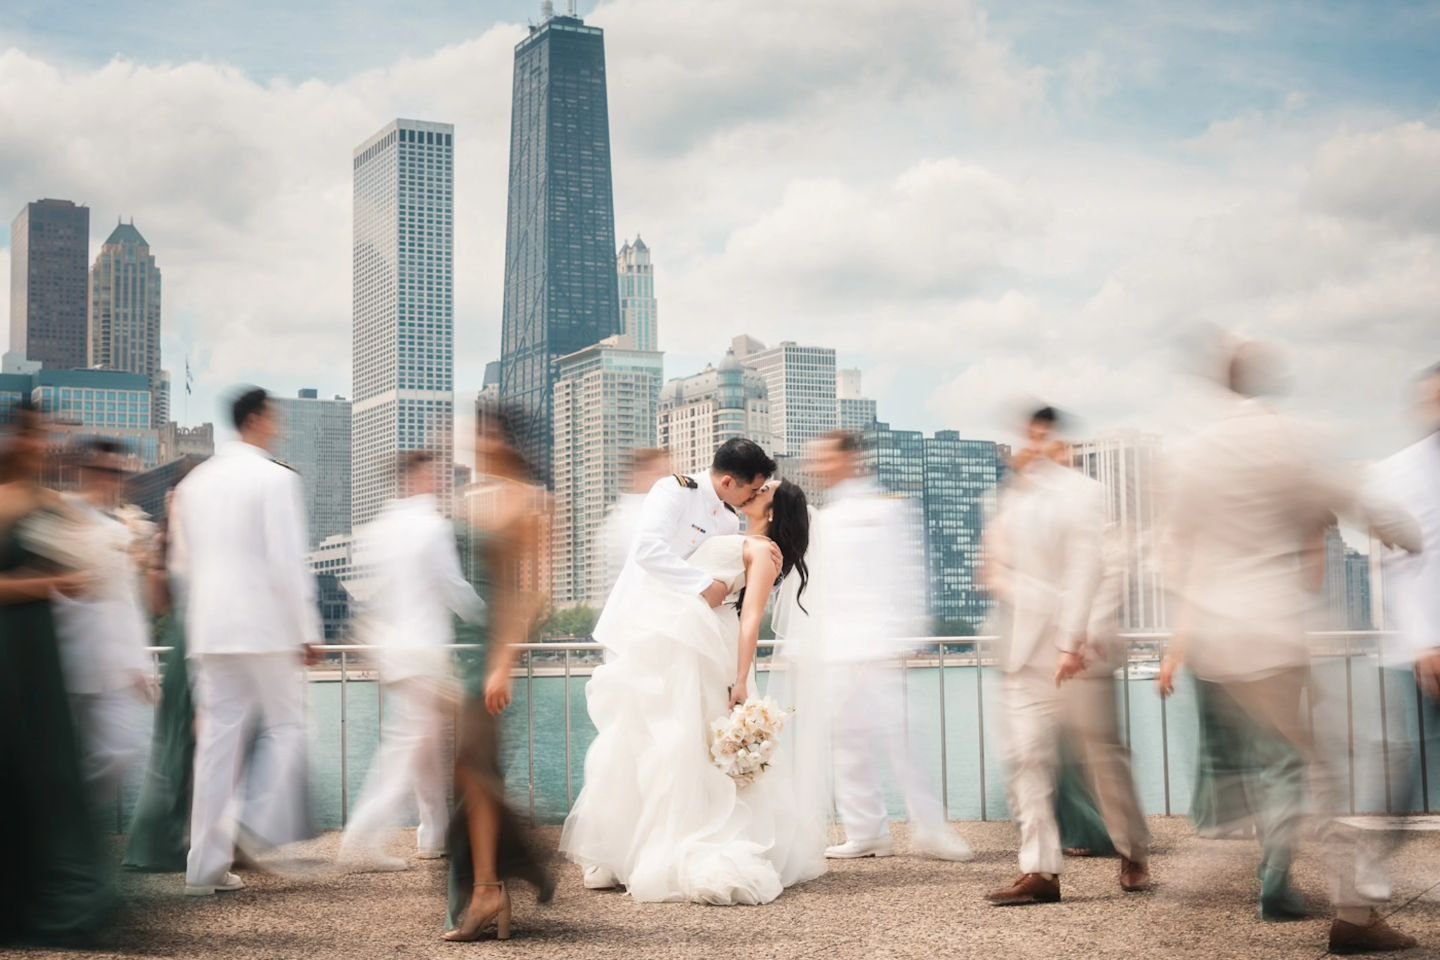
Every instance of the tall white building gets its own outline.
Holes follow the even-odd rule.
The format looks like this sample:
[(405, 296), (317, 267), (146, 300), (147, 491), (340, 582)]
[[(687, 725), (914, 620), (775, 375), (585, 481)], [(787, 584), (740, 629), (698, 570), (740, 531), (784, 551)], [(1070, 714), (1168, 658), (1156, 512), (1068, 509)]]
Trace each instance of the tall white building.
[(612, 337), (556, 361), (554, 396), (554, 516), (551, 532), (551, 598), (556, 607), (603, 603), (607, 588), (600, 532), (607, 513), (624, 487), (626, 465), (632, 450), (656, 446), (657, 407), (663, 377), (661, 353), (631, 349), (624, 338)]
[(747, 335), (734, 338), (732, 349), (742, 365), (760, 374), (765, 380), (768, 394), (774, 455), (801, 456), (810, 441), (837, 429), (839, 416), (835, 351), (830, 348), (799, 345), (788, 340), (771, 349)]
[(838, 427), (843, 430), (862, 432), (873, 426), (878, 421), (878, 408), (875, 400), (864, 396), (861, 382), (863, 373), (858, 369), (838, 370), (836, 381)]
[[(384, 127), (354, 150), (352, 529), (370, 520), (397, 490), (397, 461), (400, 453), (421, 448), (433, 451), (442, 464), (453, 462), (453, 127), (449, 124), (399, 119)], [(447, 511), (452, 500), (451, 479), (444, 471), (439, 499)]]
[(768, 451), (773, 448), (770, 407), (765, 379), (760, 373), (743, 368), (733, 350), (728, 350), (719, 368), (708, 366), (700, 373), (668, 382), (661, 393), (657, 422), (658, 445), (669, 451), (675, 471), (693, 475), (710, 469), (716, 447), (732, 437), (744, 437), (754, 440)]
[(1158, 631), (1168, 629), (1168, 613), (1161, 559), (1158, 486), (1162, 464), (1162, 441), (1155, 435), (1128, 430), (1112, 432), (1074, 445), (1075, 465), (1086, 475), (1100, 482), (1106, 489), (1107, 512), (1125, 567), (1120, 610), (1121, 628), (1128, 631)]
[(633, 243), (627, 242), (617, 254), (618, 286), (622, 323), (622, 334), (634, 349), (645, 351), (658, 351), (658, 317), (654, 286), (654, 275), (649, 248), (638, 235)]
[(272, 398), (272, 403), (280, 413), (284, 432), (275, 452), (277, 458), (294, 469), (302, 479), (312, 550), (329, 538), (351, 534), (352, 492), (352, 407), (346, 398), (320, 399), (315, 389), (302, 389), (295, 398)]

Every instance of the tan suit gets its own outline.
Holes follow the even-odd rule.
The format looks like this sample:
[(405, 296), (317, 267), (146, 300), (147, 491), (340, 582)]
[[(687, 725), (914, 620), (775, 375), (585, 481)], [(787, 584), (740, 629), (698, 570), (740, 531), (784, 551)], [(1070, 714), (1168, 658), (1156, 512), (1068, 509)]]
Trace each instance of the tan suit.
[[(1061, 737), (1073, 745), (1118, 853), (1140, 864), (1147, 860), (1149, 836), (1136, 797), (1128, 750), (1120, 741), (1113, 673), (1124, 657), (1116, 616), (1121, 566), (1107, 543), (1103, 486), (1072, 470), (1039, 460), (1006, 491), (986, 543), (992, 554), (992, 584), (1000, 599), (1002, 647), (998, 659), (1004, 675), (1006, 755), (1010, 773), (1010, 802), (1020, 833), (1020, 865), (1023, 873), (1061, 873), (1064, 864), (1054, 803)], [(1061, 653), (1083, 652), (1086, 671), (1057, 688), (1055, 675)]]

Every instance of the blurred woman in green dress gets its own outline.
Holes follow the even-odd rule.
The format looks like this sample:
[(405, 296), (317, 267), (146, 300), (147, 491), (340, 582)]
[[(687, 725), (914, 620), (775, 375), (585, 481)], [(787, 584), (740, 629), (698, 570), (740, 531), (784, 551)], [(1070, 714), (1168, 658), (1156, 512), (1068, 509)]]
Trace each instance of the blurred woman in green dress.
[(519, 878), (535, 887), (541, 904), (549, 901), (555, 888), (545, 855), (536, 846), (528, 823), (507, 804), (500, 758), (499, 715), (512, 703), (511, 674), (518, 644), (527, 642), (545, 601), (533, 587), (548, 530), (548, 501), (545, 491), (530, 481), (528, 468), (517, 447), (515, 413), (496, 406), (479, 410), (476, 443), (479, 495), (473, 498), (465, 554), (474, 587), (487, 606), (485, 625), (460, 631), (457, 640), (476, 645), (461, 649), (457, 658), (463, 692), (456, 735), (455, 810), (448, 839), (450, 861), (447, 941), (473, 941), (493, 925), (499, 940), (510, 936), (511, 903), (506, 881)]
[(46, 521), (64, 517), (67, 509), (62, 499), (38, 483), (46, 451), (45, 426), (35, 410), (17, 408), (0, 449), (0, 784), (0, 942), (74, 946), (92, 942), (108, 924), (116, 904), (110, 867), (81, 772), (81, 751), (64, 683), (50, 597), (83, 594), (89, 578), (84, 573), (64, 570), (35, 551), (34, 531)]

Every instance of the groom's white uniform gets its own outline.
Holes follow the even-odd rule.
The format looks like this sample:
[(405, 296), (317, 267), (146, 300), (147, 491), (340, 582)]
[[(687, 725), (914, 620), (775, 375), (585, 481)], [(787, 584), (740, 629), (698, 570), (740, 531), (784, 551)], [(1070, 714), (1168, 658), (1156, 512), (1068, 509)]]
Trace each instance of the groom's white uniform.
[(627, 604), (637, 602), (647, 574), (678, 592), (699, 595), (713, 582), (710, 575), (688, 564), (686, 560), (704, 541), (714, 536), (739, 533), (739, 517), (718, 497), (709, 471), (695, 476), (676, 475), (663, 478), (654, 484), (641, 505), (633, 542), (625, 564), (596, 625), (594, 636), (609, 652), (623, 649), (623, 637), (613, 636), (607, 625), (613, 618), (612, 610), (624, 609)]
[[(300, 477), (254, 445), (233, 441), (196, 469), (177, 488), (171, 508), (172, 538), (169, 567), (186, 596), (185, 623), (196, 704), (197, 734), (187, 886), (196, 894), (239, 884), (228, 876), (239, 830), (234, 807), (243, 798), (247, 828), (262, 845), (282, 845), (308, 836), (304, 645), (322, 641), (314, 578), (304, 562), (308, 535)], [(253, 731), (256, 745), (245, 776), (244, 744)]]
[(811, 564), (816, 595), (814, 602), (831, 691), (836, 809), (848, 842), (828, 852), (831, 857), (886, 855), (890, 852), (888, 819), (880, 777), (880, 752), (885, 752), (903, 793), (918, 847), (946, 859), (967, 859), (971, 852), (947, 830), (945, 811), (906, 732), (903, 653), (909, 643), (925, 632), (925, 566), (917, 526), (906, 501), (890, 496), (871, 478), (856, 478), (837, 484), (829, 494), (829, 504), (818, 512), (816, 542), (820, 548)]

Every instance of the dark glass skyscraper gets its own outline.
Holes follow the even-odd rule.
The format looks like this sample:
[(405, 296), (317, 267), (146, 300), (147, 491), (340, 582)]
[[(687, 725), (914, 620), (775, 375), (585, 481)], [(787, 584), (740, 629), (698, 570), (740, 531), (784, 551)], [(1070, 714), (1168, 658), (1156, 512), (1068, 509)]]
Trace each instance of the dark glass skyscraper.
[(501, 398), (519, 404), (527, 414), (522, 450), (548, 485), (552, 475), (554, 361), (620, 332), (609, 130), (603, 32), (572, 16), (551, 16), (515, 48), (500, 386)]
[(67, 200), (45, 199), (27, 204), (14, 219), (11, 230), (10, 349), (44, 365), (47, 369), (81, 369), (87, 365), (88, 267), (89, 209)]

